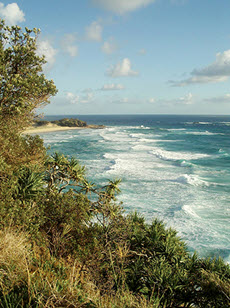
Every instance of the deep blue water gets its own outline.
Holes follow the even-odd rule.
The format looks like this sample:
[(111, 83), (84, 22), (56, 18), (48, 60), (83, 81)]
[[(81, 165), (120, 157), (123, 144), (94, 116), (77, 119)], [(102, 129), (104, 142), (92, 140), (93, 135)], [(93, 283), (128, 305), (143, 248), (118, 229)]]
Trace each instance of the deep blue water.
[[(103, 124), (107, 127), (101, 130), (95, 129), (74, 130), (41, 134), (47, 146), (51, 146), (51, 151), (60, 151), (68, 155), (77, 157), (88, 169), (88, 177), (96, 183), (102, 185), (109, 179), (118, 178), (122, 179), (120, 200), (127, 211), (138, 210), (150, 221), (156, 217), (165, 221), (167, 225), (176, 229), (178, 233), (186, 242), (190, 250), (197, 250), (201, 256), (208, 256), (221, 255), (225, 260), (230, 261), (230, 169), (230, 116), (191, 116), (161, 115), (100, 115), (70, 116), (84, 120), (89, 124)], [(50, 120), (59, 119), (67, 116), (46, 116), (45, 119)]]

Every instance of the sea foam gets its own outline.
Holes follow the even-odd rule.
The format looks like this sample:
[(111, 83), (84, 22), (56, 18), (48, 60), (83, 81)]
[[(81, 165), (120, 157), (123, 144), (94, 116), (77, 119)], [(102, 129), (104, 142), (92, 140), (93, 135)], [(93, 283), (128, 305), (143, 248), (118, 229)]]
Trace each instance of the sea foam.
[(194, 186), (209, 186), (209, 183), (205, 181), (200, 179), (197, 175), (191, 175), (185, 174), (180, 176), (174, 181), (177, 182), (184, 184), (188, 184)]
[(169, 151), (158, 148), (154, 149), (156, 150), (150, 151), (150, 153), (159, 158), (163, 160), (175, 161), (180, 160), (195, 160), (209, 157), (211, 155), (200, 153), (181, 152), (179, 152)]

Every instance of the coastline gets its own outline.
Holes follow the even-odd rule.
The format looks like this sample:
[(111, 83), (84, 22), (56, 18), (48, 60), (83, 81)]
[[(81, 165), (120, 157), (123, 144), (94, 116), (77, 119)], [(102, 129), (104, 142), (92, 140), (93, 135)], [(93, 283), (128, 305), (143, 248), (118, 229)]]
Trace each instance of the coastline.
[(46, 133), (58, 131), (76, 130), (81, 129), (101, 129), (105, 127), (101, 125), (89, 125), (81, 127), (80, 127), (60, 126), (55, 124), (51, 124), (50, 122), (50, 124), (43, 126), (37, 126), (33, 127), (33, 126), (30, 127), (24, 131), (23, 130), (23, 134), (31, 134)]

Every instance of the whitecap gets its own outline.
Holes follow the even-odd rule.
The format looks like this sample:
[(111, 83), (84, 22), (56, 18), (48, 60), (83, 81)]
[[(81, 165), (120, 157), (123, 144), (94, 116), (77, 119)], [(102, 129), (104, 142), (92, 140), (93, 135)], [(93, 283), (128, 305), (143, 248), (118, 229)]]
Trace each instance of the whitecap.
[(196, 218), (200, 218), (200, 216), (198, 215), (192, 210), (191, 206), (187, 205), (184, 205), (182, 208), (183, 211), (189, 215), (195, 217)]
[(230, 126), (230, 122), (220, 122), (220, 124), (223, 124), (227, 126)]
[(150, 139), (142, 138), (138, 140), (140, 141), (139, 142), (151, 143), (152, 142), (157, 142), (160, 140), (156, 139)]
[(210, 156), (207, 154), (196, 153), (182, 152), (176, 152), (164, 150), (157, 148), (152, 151), (150, 151), (150, 154), (152, 154), (157, 157), (163, 160), (175, 161), (180, 160), (193, 160), (205, 158)]
[(168, 131), (185, 131), (187, 129), (183, 128), (179, 128), (175, 129), (168, 129)]
[(120, 142), (129, 142), (130, 140), (130, 138), (127, 133), (118, 131), (113, 131), (111, 134), (111, 131), (104, 131), (99, 134), (101, 138), (102, 137), (105, 141)]
[(200, 179), (198, 176), (194, 175), (190, 175), (186, 174), (179, 176), (178, 178), (173, 181), (178, 182), (182, 184), (188, 184), (194, 186), (209, 186), (209, 183), (205, 181)]
[(136, 138), (141, 137), (146, 135), (142, 133), (132, 133), (128, 135), (132, 138)]
[(223, 156), (227, 156), (226, 157), (230, 156), (230, 154), (224, 150), (220, 148), (218, 152)]
[(153, 148), (150, 146), (149, 146), (141, 144), (138, 144), (131, 147), (132, 150), (143, 151), (149, 151)]
[(146, 127), (142, 125), (141, 124), (141, 129), (150, 129), (150, 127), (147, 127), (146, 125)]
[(192, 167), (193, 165), (193, 164), (187, 161), (184, 160), (179, 164), (183, 167)]
[(186, 134), (197, 135), (225, 135), (222, 133), (214, 133), (207, 131), (200, 132), (198, 131), (195, 131), (191, 132), (186, 132)]

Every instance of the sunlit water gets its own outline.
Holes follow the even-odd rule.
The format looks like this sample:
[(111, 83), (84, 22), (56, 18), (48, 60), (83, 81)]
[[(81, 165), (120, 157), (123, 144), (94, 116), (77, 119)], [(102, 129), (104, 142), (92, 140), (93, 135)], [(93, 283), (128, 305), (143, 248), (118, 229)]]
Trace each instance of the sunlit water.
[[(167, 225), (176, 229), (180, 237), (185, 240), (190, 250), (196, 250), (200, 256), (208, 256), (221, 255), (226, 261), (230, 261), (230, 141), (230, 117), (192, 116), (151, 116), (85, 116), (77, 117), (90, 123), (107, 125), (105, 129), (90, 129), (66, 131), (41, 134), (46, 146), (51, 146), (50, 152), (58, 151), (77, 158), (87, 167), (88, 178), (98, 184), (103, 184), (109, 179), (122, 178), (122, 183), (120, 187), (122, 192), (118, 199), (123, 202), (124, 208), (128, 211), (139, 210), (149, 222), (156, 217), (163, 220)], [(49, 121), (60, 117), (46, 117)]]

